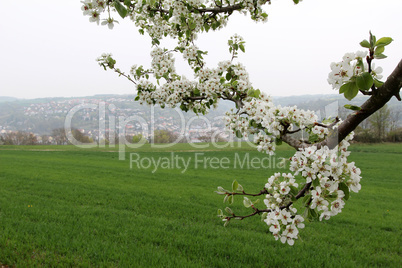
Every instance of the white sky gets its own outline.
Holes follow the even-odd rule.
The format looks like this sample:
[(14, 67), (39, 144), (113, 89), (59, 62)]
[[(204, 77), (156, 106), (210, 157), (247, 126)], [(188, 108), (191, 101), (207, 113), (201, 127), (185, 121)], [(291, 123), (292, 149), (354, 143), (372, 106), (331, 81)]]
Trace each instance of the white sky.
[[(378, 37), (389, 36), (395, 40), (384, 52), (389, 57), (376, 63), (384, 68), (384, 76), (390, 74), (400, 60), (402, 53), (402, 0), (305, 0), (296, 6), (289, 0), (273, 0), (272, 5), (265, 7), (269, 15), (269, 22), (257, 24), (247, 18), (239, 15), (232, 19), (225, 30), (200, 36), (197, 42), (201, 50), (209, 49), (208, 66), (213, 68), (218, 61), (229, 59), (227, 39), (236, 32), (246, 39), (246, 52), (239, 59), (247, 68), (254, 86), (274, 96), (283, 96), (309, 94), (328, 94), (335, 93), (326, 81), (329, 70), (329, 64), (333, 61), (340, 61), (345, 52), (352, 52), (362, 49), (358, 44), (361, 40), (367, 39), (369, 29)], [(132, 22), (116, 17), (120, 22), (112, 31), (105, 26), (97, 26), (82, 15), (81, 4), (79, 0), (0, 0), (0, 49), (1, 53), (0, 76), (0, 96), (11, 96), (21, 98), (30, 98), (68, 96), (88, 96), (98, 94), (135, 94), (133, 84), (110, 71), (105, 72), (94, 60), (104, 52), (113, 53), (121, 70), (128, 70), (132, 64), (149, 66), (150, 39), (140, 35)]]

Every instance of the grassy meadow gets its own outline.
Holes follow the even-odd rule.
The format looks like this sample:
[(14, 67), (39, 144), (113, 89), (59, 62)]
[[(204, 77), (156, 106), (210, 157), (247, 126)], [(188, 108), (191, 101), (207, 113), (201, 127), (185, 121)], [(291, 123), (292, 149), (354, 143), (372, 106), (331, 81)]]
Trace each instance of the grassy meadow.
[[(352, 145), (350, 158), (362, 171), (362, 189), (359, 194), (352, 194), (342, 213), (328, 221), (307, 223), (300, 233), (301, 238), (292, 247), (276, 241), (269, 233), (267, 226), (258, 216), (240, 221), (233, 221), (226, 228), (216, 215), (218, 208), (224, 209), (223, 197), (214, 193), (217, 186), (229, 188), (234, 178), (249, 192), (258, 192), (265, 184), (267, 179), (273, 172), (282, 171), (276, 164), (280, 157), (290, 157), (294, 151), (285, 145), (278, 148), (277, 155), (263, 163), (272, 165), (269, 169), (234, 165), (237, 160), (247, 157), (258, 160), (269, 157), (244, 144), (240, 149), (236, 146), (215, 150), (211, 146), (197, 149), (185, 144), (179, 144), (174, 147), (154, 149), (149, 145), (136, 149), (127, 149), (125, 160), (119, 160), (118, 148), (104, 148), (82, 149), (70, 146), (0, 146), (0, 264), (16, 267), (400, 267), (402, 263), (401, 248), (402, 244), (401, 177), (402, 144)], [(175, 165), (156, 169), (153, 163), (144, 161), (139, 167), (139, 159), (173, 159), (178, 159)], [(227, 159), (223, 167), (215, 163), (204, 166), (205, 161), (215, 159)], [(233, 207), (244, 214), (248, 212), (241, 204), (241, 198), (237, 198)], [(130, 162), (130, 153), (134, 153), (137, 163)], [(185, 171), (181, 159), (189, 164)]]

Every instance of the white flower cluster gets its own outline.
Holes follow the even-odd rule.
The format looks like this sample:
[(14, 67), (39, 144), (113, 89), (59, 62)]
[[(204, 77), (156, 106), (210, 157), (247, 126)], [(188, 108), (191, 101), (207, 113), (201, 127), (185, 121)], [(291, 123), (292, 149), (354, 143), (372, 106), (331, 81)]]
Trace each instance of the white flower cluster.
[(265, 220), (264, 220), (270, 228), (269, 229), (277, 241), (280, 237), (282, 244), (287, 242), (290, 246), (294, 244), (294, 239), (298, 239), (298, 228), (304, 228), (304, 223), (303, 225), (304, 218), (296, 214), (298, 210), (291, 205), (287, 210), (286, 206), (290, 201), (289, 195), (292, 190), (292, 188), (297, 190), (298, 185), (295, 180), (293, 175), (290, 173), (276, 173), (268, 179), (268, 183), (265, 185), (265, 189), (269, 192), (264, 200), (265, 205), (273, 211), (267, 213)]
[(298, 239), (298, 235), (299, 233), (298, 228), (304, 228), (304, 219), (301, 215), (296, 215), (297, 209), (290, 206), (289, 210), (285, 209), (276, 209), (271, 212), (267, 213), (266, 219), (264, 220), (270, 228), (269, 229), (271, 233), (272, 233), (276, 240), (280, 239), (282, 243), (288, 243), (289, 245), (293, 245), (295, 239)]
[(198, 47), (194, 45), (190, 45), (192, 46), (185, 46), (184, 49), (183, 55), (184, 59), (196, 60), (194, 59), (196, 59)]
[[(346, 158), (350, 153), (347, 149), (350, 144), (348, 141), (353, 137), (350, 135), (332, 150), (325, 146), (318, 150), (315, 145), (295, 153), (291, 160), (290, 170), (294, 172), (294, 176), (301, 174), (307, 183), (311, 183), (314, 188), (311, 192), (311, 202), (308, 206), (312, 209), (317, 209), (318, 212), (321, 212), (320, 220), (329, 218), (338, 214), (343, 207), (344, 203), (343, 199), (345, 195), (344, 191), (350, 191), (357, 192), (361, 189), (360, 180), (360, 169), (355, 166), (354, 162), (348, 163)], [(341, 187), (341, 184), (345, 185), (345, 188)]]
[(88, 16), (90, 16), (89, 21), (91, 22), (95, 22), (99, 25), (100, 18), (100, 14), (105, 11), (106, 6), (106, 2), (101, 0), (85, 0), (80, 2), (84, 5), (81, 8), (82, 12), (83, 10), (83, 15)]
[(257, 150), (260, 152), (264, 152), (270, 155), (274, 155), (275, 153), (275, 145), (274, 141), (271, 137), (267, 135), (263, 132), (258, 132), (254, 137), (254, 143), (257, 144)]
[[(226, 25), (229, 17), (225, 12), (218, 12), (214, 13), (213, 20), (209, 12), (190, 12), (189, 7), (197, 9), (215, 9), (219, 10), (220, 6), (214, 1), (210, 0), (189, 0), (185, 1), (165, 0), (153, 3), (149, 1), (132, 1), (132, 5), (129, 9), (122, 2), (120, 5), (127, 10), (127, 15), (142, 31), (146, 31), (150, 37), (159, 39), (168, 35), (174, 38), (181, 38), (183, 33), (190, 32), (190, 39), (196, 38), (198, 32), (203, 31), (207, 28), (220, 29)], [(105, 12), (108, 13), (108, 18), (103, 20), (102, 25), (107, 25), (112, 29), (116, 21), (110, 17), (110, 10), (114, 11), (117, 4), (113, 1), (95, 0), (81, 0), (84, 15), (90, 16), (90, 22), (95, 22), (99, 24), (101, 13)], [(249, 13), (254, 21), (267, 21), (267, 16), (262, 9), (262, 6), (270, 2), (270, 0), (230, 0), (222, 7), (229, 7), (234, 5), (241, 4), (242, 8), (238, 12), (245, 14)]]
[(244, 42), (244, 41), (243, 37), (237, 34), (233, 34), (235, 35), (231, 36), (229, 40), (235, 44), (236, 43), (240, 43)]
[[(355, 53), (346, 53), (343, 57), (341, 62), (332, 62), (330, 66), (331, 72), (329, 73), (327, 81), (333, 88), (337, 90), (344, 84), (348, 82), (351, 78), (360, 74), (364, 71), (368, 69), (368, 65), (364, 60), (368, 52), (358, 51)], [(382, 67), (375, 68), (375, 65), (373, 64), (371, 73), (374, 78), (381, 79)]]
[[(169, 107), (174, 107), (178, 105), (184, 105), (186, 110), (192, 110), (197, 113), (207, 113), (211, 105), (213, 106), (217, 105), (218, 97), (222, 97), (225, 94), (242, 94), (246, 93), (248, 89), (252, 87), (247, 73), (243, 65), (239, 64), (234, 64), (229, 61), (224, 61), (219, 63), (217, 68), (212, 69), (208, 68), (200, 69), (195, 75), (198, 81), (191, 81), (183, 77), (176, 75), (174, 65), (174, 59), (171, 53), (158, 47), (151, 52), (152, 59), (152, 69), (157, 79), (164, 77), (167, 81), (161, 87), (157, 87), (148, 81), (141, 81), (137, 86), (138, 94), (140, 103), (167, 105)], [(228, 82), (226, 78), (227, 73), (231, 73), (231, 80)], [(130, 72), (135, 73), (135, 69)]]
[(297, 209), (287, 204), (292, 204), (298, 191), (298, 184), (295, 179), (296, 175), (301, 175), (305, 180), (305, 184), (311, 184), (310, 188), (306, 190), (307, 199), (305, 205), (307, 210), (314, 210), (320, 220), (325, 219), (327, 220), (341, 212), (345, 204), (345, 200), (346, 194), (349, 195), (349, 191), (357, 192), (361, 189), (360, 180), (360, 169), (355, 166), (354, 162), (348, 163), (346, 158), (350, 153), (347, 149), (350, 144), (348, 140), (352, 139), (353, 134), (351, 134), (335, 148), (332, 150), (325, 146), (320, 149), (314, 146), (298, 151), (291, 159), (290, 170), (294, 173), (276, 173), (268, 179), (265, 188), (268, 192), (264, 200), (265, 205), (271, 210), (266, 216), (265, 221), (276, 240), (280, 239), (282, 243), (294, 244), (294, 240), (298, 238), (298, 228), (304, 228), (304, 218), (297, 214)]
[(175, 73), (175, 65), (174, 67), (175, 60), (172, 53), (166, 51), (168, 50), (164, 49), (163, 49), (159, 47), (155, 47), (151, 52), (152, 61), (151, 64), (152, 68), (154, 72), (154, 76), (158, 79), (164, 76), (164, 75), (168, 76), (176, 74)]
[(297, 188), (298, 186), (294, 177), (291, 173), (276, 173), (268, 179), (268, 183), (265, 185), (265, 189), (269, 192), (264, 200), (264, 202), (268, 208), (275, 210), (280, 208), (281, 206), (285, 206), (289, 201), (289, 194), (291, 190), (291, 186)]
[(267, 20), (267, 15), (263, 13), (262, 6), (268, 3), (269, 5), (271, 0), (257, 0), (259, 1), (251, 0), (245, 0), (241, 1), (230, 1), (233, 2), (237, 2), (235, 3), (241, 2), (244, 7), (244, 10), (239, 11), (245, 15), (247, 15), (247, 11), (252, 15), (252, 19), (256, 21), (266, 22)]
[(329, 132), (328, 128), (325, 128), (317, 125), (311, 128), (311, 134), (316, 134), (319, 139), (323, 139)]
[[(84, 5), (81, 8), (82, 12), (83, 10), (83, 15), (91, 17), (89, 19), (90, 22), (95, 22), (99, 25), (101, 14), (101, 13), (105, 11), (107, 6), (107, 1), (101, 0), (85, 0), (80, 2)], [(101, 24), (102, 25), (107, 25), (109, 29), (113, 29), (114, 27), (114, 23), (119, 23), (110, 16), (110, 12), (108, 12), (108, 18), (103, 20)]]
[(240, 109), (238, 113), (227, 113), (226, 127), (235, 134), (240, 132), (241, 136), (246, 137), (251, 134), (255, 134), (254, 141), (257, 145), (258, 150), (270, 154), (274, 154), (275, 146), (272, 144), (275, 140), (280, 138), (281, 133), (285, 130), (283, 125), (288, 126), (286, 130), (291, 131), (296, 127), (310, 131), (314, 134), (317, 134), (319, 138), (323, 138), (329, 132), (322, 127), (318, 126), (312, 127), (317, 120), (317, 116), (314, 112), (307, 110), (307, 111), (299, 109), (296, 106), (292, 107), (281, 107), (280, 105), (276, 106), (273, 104), (272, 99), (263, 93), (258, 98), (252, 98), (249, 102), (244, 102), (244, 106)]

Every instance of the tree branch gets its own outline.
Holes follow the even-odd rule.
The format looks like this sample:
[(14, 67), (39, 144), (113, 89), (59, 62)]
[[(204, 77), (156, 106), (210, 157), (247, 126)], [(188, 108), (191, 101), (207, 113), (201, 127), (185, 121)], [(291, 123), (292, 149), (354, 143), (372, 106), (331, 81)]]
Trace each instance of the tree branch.
[[(244, 7), (240, 4), (236, 4), (236, 5), (221, 7), (218, 6), (214, 8), (199, 8), (191, 7), (193, 8), (189, 11), (192, 12), (197, 11), (202, 14), (209, 13), (213, 14), (226, 13), (230, 13), (236, 10), (239, 10), (243, 8)], [(163, 13), (165, 14), (169, 14), (169, 10), (167, 10), (159, 7), (157, 8), (149, 8), (150, 11)], [(123, 0), (119, 0), (121, 1)]]
[[(400, 101), (400, 90), (402, 87), (402, 59), (383, 85), (376, 90), (366, 102), (362, 105), (360, 110), (355, 113), (350, 115), (342, 122), (338, 128), (330, 131), (326, 140), (315, 144), (319, 150), (323, 146), (327, 146), (331, 149), (335, 147), (363, 121), (371, 115), (380, 109), (394, 96)], [(297, 140), (286, 133), (280, 137), (285, 142), (296, 149), (311, 147), (311, 144), (298, 140)]]
[(246, 191), (238, 192), (231, 192), (233, 193), (227, 192), (228, 195), (241, 195), (254, 196), (258, 196), (266, 194), (269, 194), (267, 190), (267, 189), (264, 188), (264, 189), (259, 192), (260, 193), (255, 194), (251, 194), (244, 192)]
[(243, 216), (236, 216), (233, 212), (232, 216), (228, 216), (224, 218), (228, 221), (230, 221), (232, 219), (242, 220), (246, 218), (254, 216), (258, 214), (260, 214), (266, 212), (270, 212), (273, 210), (269, 209), (263, 209), (261, 210), (254, 207), (253, 206), (254, 211), (253, 213)]
[[(224, 218), (228, 221), (230, 221), (231, 219), (235, 219), (242, 220), (246, 218), (251, 217), (264, 212), (270, 212), (273, 210), (271, 209), (262, 209), (262, 210), (257, 208), (252, 205), (252, 207), (254, 210), (254, 212), (250, 214), (243, 216), (238, 216), (234, 214), (236, 213), (232, 213), (232, 216), (228, 216)], [(306, 192), (310, 189), (310, 188), (312, 184), (311, 182), (305, 185), (294, 198), (297, 200), (304, 196)], [(268, 192), (264, 187), (264, 189), (259, 192), (261, 193), (255, 194), (247, 194), (243, 192), (244, 193), (227, 193), (233, 195), (239, 194), (237, 195), (247, 195), (256, 196), (268, 193)], [(284, 209), (288, 209), (293, 203), (294, 202), (289, 202), (288, 204), (279, 208), (280, 210)]]
[(332, 128), (334, 126), (340, 121), (338, 115), (335, 119), (335, 121), (329, 125), (322, 124), (317, 122), (313, 124), (324, 128)]
[(394, 96), (399, 96), (399, 93), (402, 86), (402, 59), (400, 61), (394, 70), (383, 85), (377, 89), (369, 99), (362, 105), (360, 110), (355, 113), (348, 116), (345, 121), (342, 122), (340, 126), (331, 133), (327, 139), (319, 144), (318, 143), (319, 147), (326, 145), (331, 148), (333, 148), (349, 134), (364, 120), (381, 108)]

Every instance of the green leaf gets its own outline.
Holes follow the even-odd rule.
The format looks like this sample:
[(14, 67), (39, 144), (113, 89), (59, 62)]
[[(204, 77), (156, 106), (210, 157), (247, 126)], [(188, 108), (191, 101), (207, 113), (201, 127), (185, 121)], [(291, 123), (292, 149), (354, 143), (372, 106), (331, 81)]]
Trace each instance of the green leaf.
[(226, 80), (229, 81), (232, 77), (231, 72), (228, 72), (226, 75)]
[(298, 188), (294, 187), (295, 186), (290, 186), (290, 190), (291, 188), (290, 193), (295, 196), (298, 194)]
[(374, 55), (378, 55), (383, 53), (385, 49), (385, 47), (383, 46), (377, 46), (374, 52)]
[(369, 41), (365, 40), (364, 40), (361, 42), (360, 43), (361, 46), (366, 48), (370, 48), (370, 44)]
[(357, 75), (356, 81), (356, 85), (357, 85), (359, 89), (364, 90), (366, 90), (365, 91), (370, 89), (374, 82), (374, 80), (371, 74), (367, 72), (363, 72), (363, 73), (358, 76)]
[(216, 193), (221, 195), (222, 194), (226, 194), (227, 192), (223, 187), (219, 186), (217, 187), (217, 191), (215, 191)]
[(195, 96), (200, 96), (200, 90), (197, 88), (195, 88), (193, 92)]
[(307, 206), (307, 205), (310, 200), (312, 196), (313, 195), (309, 194), (305, 196), (304, 195), (303, 201), (303, 205), (306, 206)]
[(361, 107), (353, 105), (347, 104), (343, 106), (347, 109), (348, 109), (356, 111), (361, 110)]
[(347, 200), (349, 199), (349, 189), (347, 185), (343, 182), (340, 182), (338, 186), (339, 190), (342, 190), (344, 193), (345, 194), (344, 199)]
[(393, 40), (392, 38), (388, 37), (383, 37), (379, 39), (375, 44), (375, 46), (385, 46), (390, 44)]
[(233, 214), (232, 210), (228, 207), (226, 207), (225, 210), (226, 212), (233, 215)]
[(116, 0), (114, 1), (114, 5), (116, 9), (116, 10), (118, 13), (122, 18), (126, 17), (126, 16), (128, 12), (126, 8), (119, 2), (121, 1)]
[(387, 56), (383, 54), (377, 54), (379, 55), (375, 55), (374, 58), (378, 59), (382, 59), (387, 58)]
[(218, 209), (218, 217), (223, 217), (224, 215), (222, 210), (220, 209)]
[(247, 208), (251, 207), (252, 203), (251, 200), (246, 197), (244, 197), (243, 203), (246, 208)]
[(311, 134), (309, 137), (309, 142), (314, 143), (318, 140), (318, 135), (316, 134)]
[(278, 138), (275, 139), (275, 143), (278, 147), (279, 146), (282, 144), (282, 140)]
[(158, 44), (159, 46), (160, 42), (157, 38), (153, 38), (152, 41), (153, 46), (154, 44)]
[(351, 100), (358, 94), (358, 88), (356, 84), (356, 82), (349, 82), (340, 87), (339, 94), (343, 93), (346, 99)]
[(308, 214), (310, 219), (315, 220), (313, 219), (318, 219), (318, 215), (316, 211), (314, 210), (316, 209), (308, 209)]
[(344, 97), (350, 101), (357, 95), (359, 91), (357, 87), (354, 88), (344, 93)]
[(255, 98), (259, 98), (259, 97), (261, 93), (262, 92), (258, 89), (254, 91), (254, 96)]
[(237, 130), (236, 133), (235, 133), (237, 138), (242, 138), (243, 137), (241, 131), (239, 130)]
[(385, 83), (376, 79), (374, 79), (374, 85), (378, 88), (380, 87)]
[(254, 95), (254, 89), (249, 89), (247, 93), (247, 94), (249, 97), (253, 97)]
[(245, 50), (244, 45), (240, 44), (239, 47), (240, 49), (244, 54)]
[(232, 190), (234, 193), (237, 189), (238, 187), (238, 183), (235, 179), (232, 184)]
[(353, 85), (351, 84), (355, 84), (353, 82), (349, 82), (341, 86), (339, 90), (339, 94), (345, 93), (344, 92), (349, 90)]
[(237, 191), (241, 192), (245, 191), (244, 190), (242, 186), (243, 185), (238, 184)]
[(137, 101), (141, 98), (137, 95), (134, 100)]
[(376, 37), (373, 35), (372, 34), (370, 30), (369, 34), (370, 32), (370, 46), (373, 47), (375, 46), (376, 41)]
[(196, 27), (196, 23), (192, 22), (192, 24), (191, 22), (189, 26), (190, 30), (194, 30)]
[(233, 204), (234, 198), (233, 200), (233, 195), (230, 195), (228, 199), (228, 203), (231, 204)]

